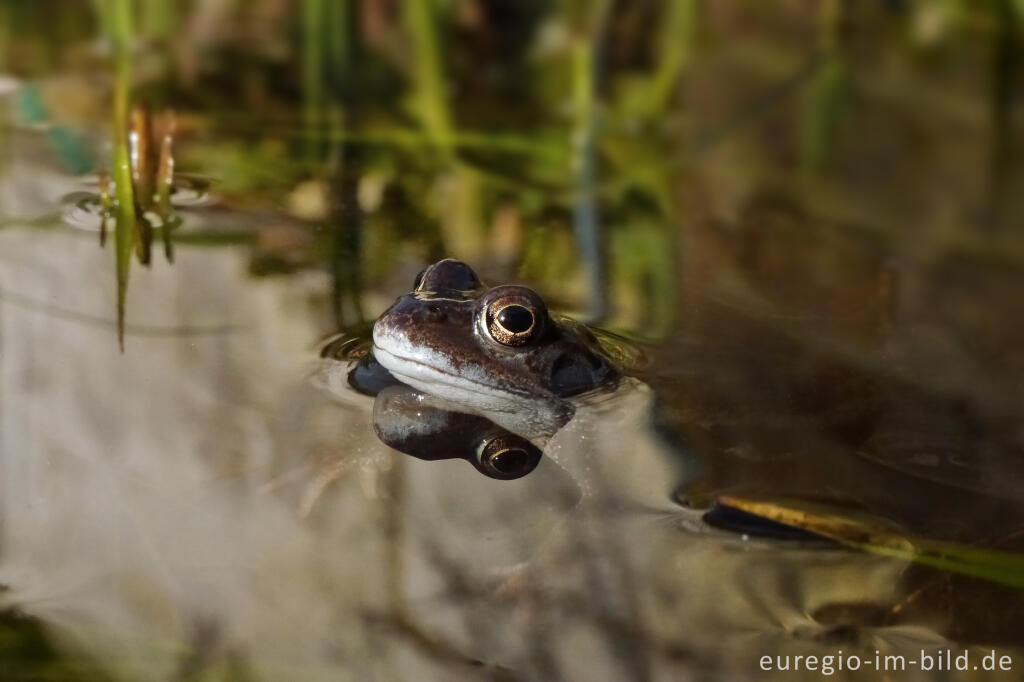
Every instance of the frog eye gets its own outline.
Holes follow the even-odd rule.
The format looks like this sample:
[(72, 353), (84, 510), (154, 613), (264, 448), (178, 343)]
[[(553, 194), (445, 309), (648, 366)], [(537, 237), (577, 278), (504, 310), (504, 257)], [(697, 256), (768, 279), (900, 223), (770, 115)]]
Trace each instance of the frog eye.
[(540, 450), (526, 439), (510, 434), (495, 437), (484, 442), (478, 452), (478, 458), (479, 468), (487, 475), (493, 478), (507, 480), (519, 478), (531, 472), (538, 464), (542, 454)]
[(505, 345), (514, 346), (523, 345), (535, 336), (538, 329), (537, 314), (536, 309), (525, 303), (516, 302), (500, 299), (489, 305), (487, 312), (487, 329), (492, 338)]

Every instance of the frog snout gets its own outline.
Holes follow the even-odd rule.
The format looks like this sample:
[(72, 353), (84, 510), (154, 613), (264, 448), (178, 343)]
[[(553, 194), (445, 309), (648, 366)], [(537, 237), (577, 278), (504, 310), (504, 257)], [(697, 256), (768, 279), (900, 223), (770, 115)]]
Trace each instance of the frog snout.
[(411, 295), (406, 295), (398, 298), (392, 306), (379, 318), (378, 323), (394, 331), (408, 331), (428, 325), (444, 324), (448, 321), (449, 315), (444, 306), (438, 303), (423, 300)]

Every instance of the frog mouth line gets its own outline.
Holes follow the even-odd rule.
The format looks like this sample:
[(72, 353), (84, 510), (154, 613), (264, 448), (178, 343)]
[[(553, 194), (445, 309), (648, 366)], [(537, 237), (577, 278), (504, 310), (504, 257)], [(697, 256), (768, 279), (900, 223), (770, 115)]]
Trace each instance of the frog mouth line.
[[(502, 387), (470, 379), (463, 375), (453, 373), (418, 360), (396, 354), (374, 343), (373, 352), (379, 363), (407, 383), (415, 382), (423, 385), (423, 390), (430, 392), (429, 388), (432, 380), (445, 386), (492, 398), (498, 395), (503, 394), (522, 399), (530, 399), (534, 397), (528, 392), (521, 389)], [(414, 368), (419, 370), (418, 377), (403, 370)]]

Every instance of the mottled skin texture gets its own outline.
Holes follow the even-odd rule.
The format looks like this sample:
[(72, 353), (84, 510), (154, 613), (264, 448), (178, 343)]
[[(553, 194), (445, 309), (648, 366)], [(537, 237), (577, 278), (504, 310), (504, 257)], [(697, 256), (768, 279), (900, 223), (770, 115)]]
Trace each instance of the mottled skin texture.
[[(396, 378), (419, 389), (473, 407), (481, 404), (486, 411), (510, 412), (539, 405), (561, 413), (557, 420), (563, 422), (573, 413), (566, 399), (614, 380), (616, 373), (608, 361), (595, 350), (596, 342), (584, 327), (554, 321), (539, 294), (524, 286), (508, 285), (486, 289), (468, 266), (455, 260), (444, 260), (426, 268), (417, 281), (415, 290), (402, 296), (379, 318), (374, 327), (375, 354), (382, 365), (394, 374)], [(526, 342), (516, 346), (503, 344), (488, 330), (489, 314), (508, 304), (527, 306), (533, 313), (536, 327)]]

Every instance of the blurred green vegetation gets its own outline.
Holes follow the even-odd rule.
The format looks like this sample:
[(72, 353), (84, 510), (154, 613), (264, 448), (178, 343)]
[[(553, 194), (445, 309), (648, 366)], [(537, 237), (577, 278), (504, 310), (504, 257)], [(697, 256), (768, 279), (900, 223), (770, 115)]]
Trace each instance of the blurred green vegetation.
[[(111, 76), (113, 157), (106, 165), (113, 178), (119, 314), (123, 315), (132, 247), (146, 242), (138, 216), (143, 210), (128, 178), (127, 116), (132, 105), (171, 106), (187, 121), (177, 164), (216, 178), (215, 192), (251, 210), (291, 212), (311, 229), (307, 255), (288, 262), (329, 268), (337, 285), (333, 305), (339, 326), (362, 318), (359, 296), (366, 276), (376, 281), (397, 261), (458, 255), (493, 273), (554, 277), (564, 285), (565, 305), (584, 308), (591, 297), (593, 317), (607, 317), (606, 290), (627, 291), (645, 281), (670, 282), (672, 236), (668, 179), (657, 136), (643, 138), (644, 160), (607, 134), (626, 120), (654, 131), (670, 108), (695, 31), (696, 1), (649, 6), (637, 13), (635, 42), (648, 33), (657, 35), (656, 48), (619, 66), (607, 51), (614, 12), (635, 12), (611, 3), (512, 3), (307, 0), (290, 12), (270, 3), (217, 3), (214, 9), (163, 2), (99, 0), (91, 4), (67, 2), (7, 8), (19, 36), (2, 51), (23, 79), (76, 70), (67, 60), (87, 53), (91, 72), (106, 69)], [(647, 215), (636, 231), (628, 224), (629, 204), (638, 199)], [(667, 325), (671, 305), (633, 316)], [(628, 257), (605, 269), (606, 242)], [(638, 176), (624, 190), (609, 181), (635, 168)], [(611, 83), (620, 77), (629, 83), (624, 98), (611, 97)], [(625, 223), (609, 227), (604, 215), (624, 215)], [(647, 297), (636, 294), (618, 297), (633, 306)], [(200, 242), (183, 230), (176, 238)], [(552, 231), (575, 238), (551, 238)]]
[(27, 616), (9, 610), (0, 612), (0, 677), (7, 682), (45, 682), (63, 680), (79, 682), (99, 682), (111, 679), (92, 662), (80, 657), (73, 657), (55, 647), (40, 624)]
[[(53, 131), (112, 134), (114, 155), (104, 164), (116, 180), (119, 223), (135, 226), (115, 233), (118, 280), (124, 290), (139, 224), (130, 213), (124, 170), (126, 115), (133, 104), (178, 111), (177, 166), (214, 179), (213, 193), (237, 209), (296, 223), (305, 236), (287, 244), (253, 235), (255, 274), (323, 267), (335, 282), (330, 304), (338, 327), (363, 319), (362, 290), (386, 280), (396, 265), (449, 255), (467, 259), (495, 278), (523, 277), (558, 290), (556, 304), (645, 337), (662, 337), (673, 323), (679, 266), (697, 221), (733, 219), (763, 192), (788, 196), (825, 222), (845, 224), (910, 253), (954, 247), (975, 252), (1021, 252), (1012, 236), (1022, 181), (1019, 157), (1020, 26), (1024, 5), (1016, 0), (882, 0), (853, 4), (830, 0), (777, 9), (749, 0), (709, 3), (696, 0), (628, 2), (433, 0), (405, 3), (388, 0), (305, 0), (291, 4), (268, 0), (171, 3), (166, 0), (51, 0), (45, 3), (4, 3), (3, 70), (39, 87), (58, 77), (88, 79), (111, 122), (91, 119), (53, 88), (46, 101)], [(217, 244), (228, 240), (190, 230), (188, 217), (175, 239)]]

